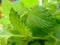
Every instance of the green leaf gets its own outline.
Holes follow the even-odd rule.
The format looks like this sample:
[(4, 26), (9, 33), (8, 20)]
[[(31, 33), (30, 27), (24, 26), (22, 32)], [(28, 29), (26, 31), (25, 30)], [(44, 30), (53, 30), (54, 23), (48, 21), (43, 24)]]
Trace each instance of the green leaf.
[(36, 6), (37, 5), (39, 5), (39, 0), (22, 0), (22, 2), (26, 8), (32, 8)]
[(0, 39), (1, 41), (1, 45), (6, 45), (7, 39), (6, 41), (5, 37), (2, 37), (2, 39)]
[(56, 45), (56, 39), (55, 41), (54, 37), (48, 37), (46, 41), (45, 40), (45, 45)]
[(22, 37), (18, 37), (10, 36), (12, 37), (8, 38), (7, 43), (7, 45), (28, 45), (29, 38)]
[(14, 9), (15, 10), (16, 10), (18, 14), (23, 14), (27, 9), (22, 2), (22, 1), (19, 0), (19, 2), (14, 2), (12, 5), (12, 6)]
[(50, 29), (57, 25), (55, 18), (54, 20), (51, 14), (44, 8), (37, 6), (31, 10), (29, 14), (27, 14), (28, 17), (24, 19), (26, 19), (26, 23), (23, 24), (25, 24), (30, 28), (33, 36), (38, 37), (43, 37), (49, 35), (50, 32), (54, 30)]
[(30, 32), (28, 27), (27, 29), (27, 26), (24, 26), (26, 25), (21, 22), (20, 15), (17, 14), (17, 12), (15, 12), (12, 8), (9, 16), (11, 18), (9, 18), (13, 26), (20, 34), (30, 36)]
[(55, 31), (56, 29), (55, 38), (57, 42), (55, 43), (58, 45), (60, 45), (60, 23), (57, 27), (56, 25)]
[(37, 40), (33, 40), (35, 41), (30, 41), (29, 40), (28, 45), (41, 45), (41, 43)]
[(54, 18), (55, 18), (57, 23), (60, 24), (60, 9), (56, 10), (56, 12), (54, 14)]
[(48, 11), (49, 12), (52, 14), (54, 14), (58, 8), (58, 3), (56, 3), (50, 2), (52, 3), (48, 3), (46, 6), (46, 8)]
[(11, 6), (10, 2), (6, 0), (2, 0), (2, 10), (5, 15), (8, 15), (10, 11)]

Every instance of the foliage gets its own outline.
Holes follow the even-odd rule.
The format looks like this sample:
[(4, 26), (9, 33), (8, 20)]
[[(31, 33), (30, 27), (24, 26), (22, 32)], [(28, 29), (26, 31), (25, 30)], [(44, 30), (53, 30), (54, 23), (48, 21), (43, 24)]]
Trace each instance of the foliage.
[[(43, 4), (41, 7), (39, 4), (39, 0), (31, 0), (33, 1), (29, 0), (29, 3), (28, 0), (22, 0), (18, 3), (13, 4), (16, 6), (14, 6), (12, 5), (13, 8), (9, 9), (10, 11), (9, 16), (10, 17), (6, 19), (10, 19), (7, 21), (9, 22), (7, 27), (4, 27), (9, 30), (6, 30), (5, 35), (6, 36), (1, 37), (1, 44), (4, 45), (60, 45), (60, 34), (59, 36), (60, 32), (60, 11), (58, 10), (60, 10), (58, 6), (59, 3), (53, 3), (54, 1), (49, 2), (51, 3)], [(6, 43), (3, 43), (4, 42)]]

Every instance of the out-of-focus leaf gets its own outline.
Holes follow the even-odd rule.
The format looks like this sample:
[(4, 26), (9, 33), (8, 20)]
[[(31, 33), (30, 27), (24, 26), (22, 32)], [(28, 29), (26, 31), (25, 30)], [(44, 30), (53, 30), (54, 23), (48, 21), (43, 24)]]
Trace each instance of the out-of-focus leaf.
[(60, 45), (60, 23), (59, 25), (55, 27), (56, 33), (55, 34), (55, 38), (57, 42), (56, 41), (56, 45)]
[(49, 12), (52, 14), (54, 14), (58, 8), (58, 3), (55, 3), (51, 2), (53, 3), (48, 3), (46, 6), (46, 8), (48, 11)]
[(39, 0), (22, 0), (22, 2), (26, 8), (32, 8), (36, 6), (37, 5), (39, 5)]
[(4, 14), (8, 15), (10, 11), (11, 5), (9, 1), (7, 0), (2, 0), (2, 10)]
[(7, 45), (28, 45), (28, 43), (30, 39), (25, 37), (19, 37), (21, 36), (17, 37), (11, 36), (13, 37), (8, 38), (7, 43)]
[(45, 40), (45, 45), (56, 45), (56, 40), (52, 37), (48, 37), (46, 41)]
[(56, 10), (56, 12), (54, 14), (54, 18), (55, 18), (57, 23), (60, 24), (60, 9)]

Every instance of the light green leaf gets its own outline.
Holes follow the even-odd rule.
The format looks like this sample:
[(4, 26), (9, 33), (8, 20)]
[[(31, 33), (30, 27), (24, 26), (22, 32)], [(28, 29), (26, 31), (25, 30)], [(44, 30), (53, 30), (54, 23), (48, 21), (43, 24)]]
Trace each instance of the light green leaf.
[(13, 26), (17, 31), (18, 29), (18, 31), (20, 34), (30, 36), (30, 32), (28, 27), (27, 29), (27, 26), (24, 26), (26, 25), (22, 23), (20, 17), (21, 16), (16, 13), (18, 12), (15, 12), (12, 8), (10, 13), (9, 17), (10, 15), (10, 20)]
[(36, 6), (37, 5), (39, 5), (39, 0), (22, 0), (22, 2), (26, 8), (32, 8)]

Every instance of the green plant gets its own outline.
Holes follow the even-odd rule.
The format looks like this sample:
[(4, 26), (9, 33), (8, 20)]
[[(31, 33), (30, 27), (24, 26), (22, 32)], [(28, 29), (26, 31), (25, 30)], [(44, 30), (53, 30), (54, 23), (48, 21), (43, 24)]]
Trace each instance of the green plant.
[[(29, 0), (29, 3), (28, 0), (22, 0), (20, 3), (20, 7), (18, 7), (19, 9), (18, 10), (20, 11), (15, 10), (12, 8), (11, 8), (9, 16), (9, 19), (12, 25), (13, 29), (11, 27), (9, 31), (11, 33), (11, 37), (10, 35), (8, 39), (5, 40), (7, 40), (7, 44), (1, 44), (4, 45), (60, 45), (60, 34), (59, 36), (60, 32), (60, 12), (59, 14), (60, 10), (59, 12), (60, 9), (58, 9), (58, 2), (56, 5), (56, 3), (52, 3), (51, 1), (51, 3), (47, 3), (47, 5), (44, 5), (44, 4), (41, 6), (39, 6), (39, 0), (31, 0), (33, 1)], [(1, 41), (4, 42), (4, 40)]]

